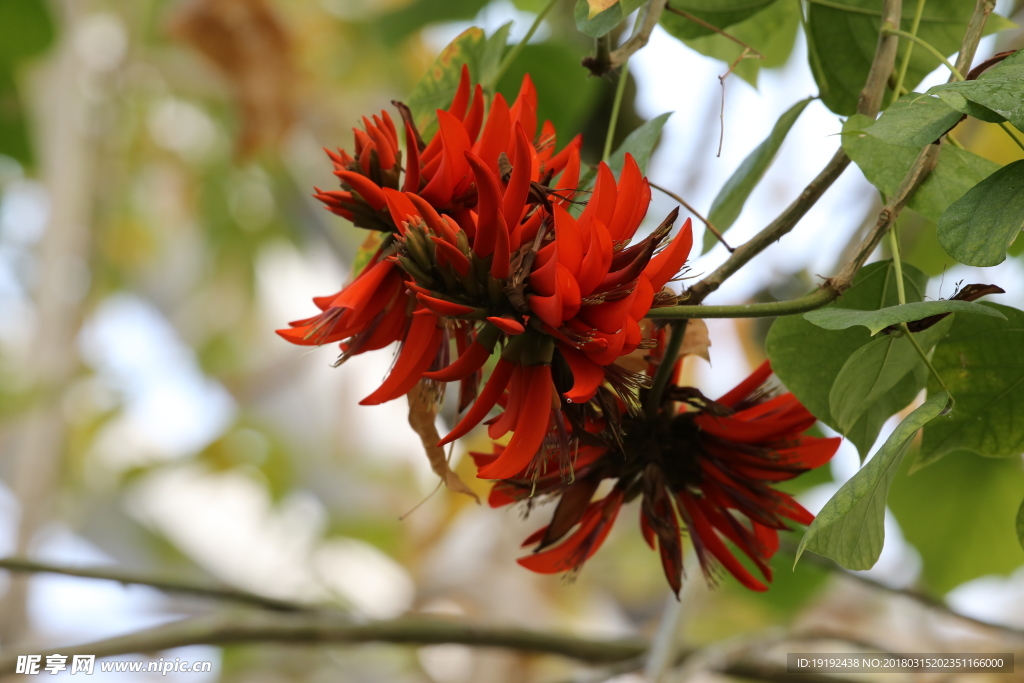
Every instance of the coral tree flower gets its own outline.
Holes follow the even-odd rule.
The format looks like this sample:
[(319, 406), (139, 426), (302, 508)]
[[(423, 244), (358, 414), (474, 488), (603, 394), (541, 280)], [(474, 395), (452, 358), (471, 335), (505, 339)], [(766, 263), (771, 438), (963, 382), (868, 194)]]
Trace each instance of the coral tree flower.
[[(402, 340), (394, 366), (382, 386), (361, 402), (375, 405), (404, 395), (417, 381), (460, 382), (459, 408), (469, 410), (441, 444), (457, 439), (485, 419), (496, 405), (505, 410), (487, 424), (492, 439), (514, 433), (502, 454), (481, 476), (504, 479), (539, 461), (550, 432), (555, 432), (555, 446), (566, 438), (568, 426), (584, 418), (579, 406), (597, 400), (610, 403), (608, 384), (628, 406), (636, 407), (636, 391), (646, 379), (619, 369), (614, 360), (652, 342), (644, 339), (639, 325), (663, 288), (681, 269), (692, 245), (690, 221), (669, 241), (675, 211), (645, 239), (631, 243), (650, 204), (650, 187), (633, 158), (627, 154), (618, 181), (605, 163), (599, 164), (592, 193), (580, 193), (580, 138), (555, 154), (555, 131), (546, 121), (537, 135), (536, 92), (527, 76), (512, 107), (496, 94), (486, 114), (479, 85), (472, 92), (466, 69), (450, 109), (437, 111), (438, 132), (426, 146), (403, 108), (408, 157), (403, 167), (395, 127), (386, 114), (364, 122), (365, 131), (356, 131), (356, 155), (332, 154), (343, 191), (317, 193), (329, 209), (363, 226), (389, 232), (384, 243), (361, 274), (338, 294), (314, 300), (322, 312), (278, 332), (290, 342), (309, 345), (341, 341), (344, 358)], [(500, 356), (481, 387), (485, 364), (494, 353)], [(449, 363), (449, 340), (454, 339), (457, 357)], [(577, 218), (570, 209), (585, 202)]]
[[(772, 372), (767, 361), (737, 387), (713, 402), (691, 387), (671, 387), (668, 394), (683, 407), (663, 413), (652, 422), (641, 417), (622, 417), (620, 446), (595, 446), (592, 439), (581, 439), (575, 461), (571, 480), (549, 455), (548, 470), (539, 476), (525, 470), (494, 484), (489, 501), (495, 507), (543, 496), (559, 498), (550, 524), (526, 539), (523, 546), (535, 546), (534, 553), (518, 560), (524, 567), (540, 573), (576, 572), (601, 547), (623, 504), (639, 497), (641, 533), (652, 549), (658, 549), (669, 584), (678, 595), (683, 577), (682, 529), (689, 537), (705, 576), (712, 581), (721, 566), (749, 589), (763, 591), (767, 586), (740, 562), (726, 541), (750, 560), (767, 582), (771, 580), (769, 561), (779, 547), (778, 531), (788, 529), (788, 521), (809, 525), (814, 516), (788, 495), (772, 486), (830, 461), (841, 440), (803, 435), (816, 419), (789, 393), (774, 395), (764, 387)], [(493, 454), (472, 454), (482, 473), (502, 456), (503, 446), (495, 446)], [(615, 481), (610, 493), (594, 501), (594, 495), (604, 480)]]

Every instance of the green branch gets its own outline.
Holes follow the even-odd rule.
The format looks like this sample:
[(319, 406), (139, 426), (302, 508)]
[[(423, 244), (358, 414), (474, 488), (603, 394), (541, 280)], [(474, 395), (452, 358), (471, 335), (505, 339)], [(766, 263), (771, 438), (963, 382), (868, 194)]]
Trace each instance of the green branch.
[(929, 43), (910, 32), (887, 27), (882, 30), (884, 35), (899, 36), (912, 41), (927, 50), (949, 69), (952, 74), (956, 76), (956, 80), (964, 81), (964, 76), (953, 64), (948, 61), (942, 53)]
[(706, 306), (700, 305), (684, 305), (654, 308), (649, 311), (647, 317), (654, 319), (733, 318), (750, 318), (773, 317), (803, 313), (823, 307), (833, 301), (840, 294), (826, 284), (813, 292), (797, 299), (774, 302), (733, 305)]
[(616, 130), (625, 88), (628, 78), (628, 61), (623, 63), (619, 73), (618, 82), (616, 88), (605, 141), (601, 160), (607, 163), (612, 151), (615, 131)]
[(685, 335), (687, 323), (684, 319), (682, 323), (672, 323), (669, 341), (662, 355), (661, 361), (655, 373), (645, 407), (645, 413), (649, 419), (653, 419), (657, 416), (660, 409), (664, 392), (672, 379), (672, 375)]
[[(903, 86), (911, 57), (913, 52), (914, 42), (911, 42), (908, 46), (901, 64), (894, 89), (893, 100), (897, 99), (901, 96)], [(910, 33), (916, 37), (919, 28), (926, 0), (918, 0), (918, 2), (912, 24)]]

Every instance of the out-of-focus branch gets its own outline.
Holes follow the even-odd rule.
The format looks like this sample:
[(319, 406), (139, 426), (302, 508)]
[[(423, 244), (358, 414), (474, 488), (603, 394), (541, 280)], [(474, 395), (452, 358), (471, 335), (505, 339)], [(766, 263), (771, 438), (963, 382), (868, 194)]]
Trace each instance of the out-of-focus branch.
[[(197, 644), (218, 645), (251, 643), (349, 644), (379, 642), (412, 645), (452, 644), (513, 649), (526, 652), (553, 654), (592, 663), (611, 663), (637, 658), (647, 650), (648, 644), (641, 639), (595, 639), (515, 628), (487, 628), (445, 620), (409, 617), (392, 620), (361, 623), (323, 614), (270, 614), (255, 612), (246, 612), (183, 620), (126, 635), (71, 647), (59, 647), (60, 653), (70, 656), (83, 654), (101, 657), (132, 653), (144, 653)], [(0, 657), (0, 675), (14, 672), (17, 656), (13, 653)]]
[[(887, 585), (861, 573), (857, 573), (846, 570), (828, 558), (812, 553), (804, 553), (801, 557), (802, 562), (809, 563), (830, 571), (874, 589), (894, 596), (911, 600), (918, 603), (927, 608), (943, 614), (951, 618), (970, 623), (981, 628), (1000, 631), (1024, 638), (1024, 629), (1006, 625), (989, 622), (957, 612), (940, 600), (915, 590), (906, 588), (898, 588)], [(782, 549), (786, 554), (795, 555), (797, 545), (790, 543), (784, 543)]]
[(51, 573), (83, 578), (114, 581), (126, 585), (145, 585), (165, 592), (183, 594), (239, 603), (276, 611), (301, 611), (315, 609), (315, 607), (279, 600), (238, 589), (223, 586), (205, 585), (178, 580), (143, 576), (114, 567), (71, 567), (38, 562), (16, 557), (0, 558), (0, 569), (20, 573)]

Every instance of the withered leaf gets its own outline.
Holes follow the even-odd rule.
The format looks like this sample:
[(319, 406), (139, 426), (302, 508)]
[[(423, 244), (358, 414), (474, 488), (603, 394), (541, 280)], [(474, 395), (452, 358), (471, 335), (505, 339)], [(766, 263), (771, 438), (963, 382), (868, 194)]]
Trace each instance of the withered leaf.
[[(1005, 293), (1003, 289), (995, 285), (989, 284), (969, 284), (960, 289), (957, 293), (952, 296), (950, 300), (967, 301), (971, 302), (986, 295), (991, 294)], [(919, 320), (907, 323), (908, 329), (912, 332), (920, 332), (933, 326), (948, 315), (950, 313), (942, 313)], [(899, 328), (896, 326), (892, 326), (885, 331), (891, 331)]]
[(428, 385), (422, 379), (408, 394), (409, 412), (408, 419), (410, 425), (420, 438), (433, 471), (438, 475), (449, 490), (471, 496), (480, 504), (479, 497), (451, 470), (443, 448), (436, 445), (441, 438), (436, 428), (435, 420), (438, 410), (438, 405)]

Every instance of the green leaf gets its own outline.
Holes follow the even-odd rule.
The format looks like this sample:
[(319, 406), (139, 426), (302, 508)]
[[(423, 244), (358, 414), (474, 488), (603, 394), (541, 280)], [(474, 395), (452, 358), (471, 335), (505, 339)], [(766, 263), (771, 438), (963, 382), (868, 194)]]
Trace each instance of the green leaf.
[(1022, 549), (1024, 549), (1024, 501), (1022, 501), (1016, 519), (1016, 529), (1019, 543), (1021, 544)]
[[(725, 232), (739, 216), (746, 201), (774, 160), (785, 138), (800, 115), (813, 98), (808, 98), (798, 102), (786, 111), (777, 121), (768, 137), (748, 155), (718, 193), (711, 206), (708, 219), (721, 232)], [(708, 230), (704, 236), (704, 244), (702, 253), (706, 253), (716, 244), (717, 238)]]
[(414, 87), (407, 101), (420, 132), (425, 140), (429, 140), (437, 130), (436, 110), (448, 108), (457, 90), (463, 64), (468, 65), (471, 77), (475, 82), (486, 83), (495, 74), (504, 52), (511, 23), (501, 26), (489, 39), (481, 28), (473, 27), (465, 30), (443, 49), (421, 80)]
[[(880, 0), (809, 0), (807, 22), (809, 43), (814, 49), (811, 55), (812, 70), (820, 88), (823, 102), (836, 114), (851, 115), (855, 112), (859, 94), (864, 85), (876, 49), (881, 21)], [(973, 9), (973, 3), (962, 0), (928, 0), (916, 35), (948, 57), (958, 50)], [(911, 90), (928, 74), (941, 64), (929, 51), (918, 48), (912, 51), (904, 85)], [(911, 31), (917, 0), (904, 0), (901, 18), (901, 29)], [(1014, 25), (993, 13), (984, 27), (987, 34)], [(909, 42), (900, 39), (897, 64), (901, 64)]]
[[(769, 7), (776, 0), (672, 0), (671, 7), (697, 17), (710, 25), (723, 29), (749, 18)], [(666, 9), (662, 16), (660, 23), (669, 34), (681, 40), (689, 39), (711, 34), (716, 32), (689, 19)]]
[(932, 143), (958, 123), (962, 114), (938, 98), (913, 92), (905, 95), (888, 107), (877, 122), (870, 126), (865, 132), (891, 145), (911, 147), (919, 150), (922, 146)]
[[(927, 379), (927, 369), (911, 342), (901, 333), (876, 338), (853, 353), (844, 365), (832, 386), (829, 397), (831, 413), (844, 433), (852, 429), (871, 406), (888, 396), (897, 384), (912, 373), (916, 373), (916, 388), (919, 392)], [(915, 339), (927, 353), (946, 332), (953, 321), (948, 317), (928, 329), (916, 334)]]
[[(607, 162), (609, 167), (617, 176), (622, 170), (626, 153), (632, 154), (642, 173), (646, 172), (647, 165), (660, 137), (663, 127), (673, 112), (667, 112), (647, 121), (629, 134), (615, 151), (611, 153)], [(592, 167), (583, 173), (578, 184), (581, 189), (588, 189), (593, 185), (596, 175), (596, 169)]]
[(932, 395), (901, 422), (879, 450), (826, 504), (806, 531), (797, 551), (796, 560), (807, 550), (829, 557), (850, 570), (866, 570), (874, 565), (881, 553), (884, 540), (884, 513), (889, 490), (907, 448), (919, 429), (939, 415), (947, 404), (949, 397), (944, 391)]
[(663, 127), (673, 112), (667, 112), (649, 120), (629, 134), (615, 151), (609, 157), (608, 164), (611, 169), (617, 173), (622, 170), (626, 153), (632, 154), (642, 173), (646, 172), (647, 165), (660, 137)]
[[(966, 581), (992, 574), (1009, 575), (1024, 563), (1024, 553), (1017, 541), (1014, 520), (1024, 488), (1024, 470), (1019, 459), (994, 460), (959, 452), (909, 477), (907, 473), (912, 457), (906, 457), (903, 468), (893, 483), (888, 502), (905, 538), (920, 554), (922, 561), (922, 585), (931, 591), (944, 593)], [(925, 427), (925, 431), (955, 417), (960, 408), (960, 397), (956, 396), (957, 402), (952, 418), (941, 417)]]
[(730, 36), (758, 51), (764, 59), (751, 55), (737, 62), (745, 47), (719, 32), (682, 40), (686, 45), (704, 55), (720, 60), (727, 66), (735, 65), (732, 72), (756, 88), (761, 68), (774, 68), (784, 66), (790, 57), (801, 21), (799, 5), (794, 2), (781, 1), (775, 2), (759, 13), (730, 27), (728, 32)]
[[(954, 451), (967, 450), (986, 457), (1007, 458), (1018, 456), (1024, 451), (1024, 356), (1020, 351), (1024, 346), (1024, 312), (1010, 307), (991, 303), (982, 303), (1004, 314), (1006, 320), (990, 317), (957, 317), (947, 335), (937, 346), (931, 361), (956, 401), (956, 407), (950, 418), (936, 423), (925, 430), (920, 455), (913, 468), (917, 470)], [(937, 384), (933, 378), (928, 384), (932, 391)]]
[(538, 121), (550, 120), (558, 133), (557, 148), (561, 149), (571, 138), (574, 132), (580, 130), (591, 116), (603, 92), (612, 89), (606, 80), (580, 77), (580, 56), (577, 47), (563, 41), (547, 41), (525, 46), (498, 83), (497, 88), (511, 103), (518, 92), (525, 74), (529, 73), (538, 93)]
[(996, 171), (973, 187), (944, 211), (938, 220), (937, 233), (939, 242), (947, 253), (961, 263), (974, 266), (993, 266), (1005, 261), (1007, 249), (1024, 227), (1024, 160), (1018, 160)]
[(469, 20), (476, 16), (487, 4), (489, 0), (419, 0), (415, 2), (406, 3), (402, 8), (379, 17), (375, 22), (377, 32), (386, 44), (395, 46), (411, 34), (430, 24), (448, 21)]
[[(830, 390), (848, 358), (858, 349), (872, 340), (867, 329), (857, 327), (835, 331), (822, 329), (798, 315), (777, 318), (767, 334), (766, 349), (774, 370), (783, 383), (813, 415), (834, 429), (839, 430), (839, 425), (830, 412)], [(890, 261), (870, 264), (859, 271), (852, 287), (841, 298), (826, 308), (872, 310), (898, 304), (894, 269)], [(877, 402), (846, 435), (855, 443), (862, 454), (866, 454), (873, 444), (884, 421), (911, 401), (924, 384), (906, 378), (885, 397)], [(922, 300), (927, 277), (910, 264), (904, 264), (903, 270), (907, 301)]]
[[(992, 118), (985, 118), (987, 112), (996, 115), (999, 120), (1007, 120), (1019, 129), (1024, 129), (1024, 52), (1018, 52), (1010, 56), (975, 80), (943, 84), (930, 88), (926, 93), (938, 95), (952, 108), (990, 122)], [(973, 103), (983, 109), (974, 109), (965, 103)]]
[[(999, 165), (972, 153), (943, 144), (936, 167), (909, 200), (908, 206), (935, 222), (949, 206), (975, 185), (998, 169)], [(868, 180), (885, 195), (893, 196), (918, 154), (918, 150), (888, 144), (873, 136), (866, 134), (873, 121), (862, 114), (849, 117), (843, 128), (843, 149), (858, 166)]]
[(915, 302), (883, 308), (875, 311), (863, 311), (833, 308), (824, 308), (809, 312), (804, 315), (805, 319), (822, 328), (833, 330), (844, 329), (858, 325), (867, 327), (872, 335), (892, 325), (924, 319), (932, 315), (950, 312), (974, 313), (1003, 318), (1002, 314), (995, 310), (974, 302), (953, 300)]
[(53, 42), (55, 31), (52, 18), (47, 3), (43, 0), (0, 0), (0, 62), (10, 65), (19, 60), (39, 54), (48, 48)]
[(595, 38), (605, 35), (611, 31), (635, 10), (644, 4), (645, 0), (622, 0), (591, 18), (589, 16), (590, 9), (587, 0), (577, 0), (574, 12), (575, 21), (577, 29), (586, 35)]

